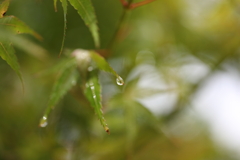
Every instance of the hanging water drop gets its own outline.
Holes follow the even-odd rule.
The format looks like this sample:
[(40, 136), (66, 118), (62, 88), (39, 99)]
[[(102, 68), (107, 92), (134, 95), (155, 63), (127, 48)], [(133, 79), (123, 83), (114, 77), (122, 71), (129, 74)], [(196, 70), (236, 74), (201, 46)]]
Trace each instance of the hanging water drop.
[(46, 127), (48, 123), (47, 121), (47, 117), (45, 116), (43, 116), (40, 122), (39, 126), (42, 127)]
[(116, 83), (119, 85), (124, 85), (124, 81), (119, 75), (116, 80)]

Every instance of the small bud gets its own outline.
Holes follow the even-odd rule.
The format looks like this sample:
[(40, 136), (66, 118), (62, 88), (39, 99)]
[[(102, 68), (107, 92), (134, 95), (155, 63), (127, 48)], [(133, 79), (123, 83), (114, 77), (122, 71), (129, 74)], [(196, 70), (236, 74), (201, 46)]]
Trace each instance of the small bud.
[(91, 58), (91, 57), (88, 50), (78, 49), (77, 49), (72, 52), (72, 56), (76, 58), (78, 60), (76, 61), (83, 62), (90, 62)]

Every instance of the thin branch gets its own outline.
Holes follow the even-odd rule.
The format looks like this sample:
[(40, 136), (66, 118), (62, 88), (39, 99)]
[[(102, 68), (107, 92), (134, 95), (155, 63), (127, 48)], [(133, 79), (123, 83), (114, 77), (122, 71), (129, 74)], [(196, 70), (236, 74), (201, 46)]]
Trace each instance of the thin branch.
[(113, 50), (112, 49), (117, 40), (122, 27), (127, 15), (127, 13), (128, 11), (141, 6), (145, 5), (154, 1), (156, 0), (145, 0), (141, 2), (135, 3), (133, 3), (133, 0), (120, 0), (121, 3), (124, 8), (123, 12), (121, 16), (116, 29), (112, 37), (107, 46), (108, 51), (109, 50)]
[(125, 9), (129, 4), (128, 2), (124, 0), (120, 0), (120, 1), (122, 4)]
[(137, 2), (139, 3), (134, 3), (129, 6), (129, 9), (134, 9), (141, 6), (145, 5), (154, 1), (156, 0), (144, 0), (146, 1)]
[(123, 12), (120, 18), (116, 29), (110, 41), (109, 42), (108, 46), (107, 44), (107, 49), (109, 50), (113, 50), (112, 49), (118, 38), (119, 32), (120, 32), (124, 22), (126, 18), (127, 13), (129, 9), (129, 7), (131, 4), (131, 2), (129, 1), (124, 0), (120, 0), (120, 1), (122, 4), (124, 8)]

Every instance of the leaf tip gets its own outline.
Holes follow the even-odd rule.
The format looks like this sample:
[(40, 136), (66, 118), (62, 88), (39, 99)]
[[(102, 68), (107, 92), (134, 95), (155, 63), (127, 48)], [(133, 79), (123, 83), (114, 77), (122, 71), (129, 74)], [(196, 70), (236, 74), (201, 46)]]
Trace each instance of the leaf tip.
[(59, 0), (54, 0), (54, 9), (56, 13), (57, 11), (57, 1)]
[(6, 0), (1, 3), (0, 4), (0, 18), (4, 18), (3, 17), (8, 9), (9, 3), (10, 5), (10, 0)]
[(110, 136), (110, 131), (108, 127), (104, 127), (104, 128), (108, 135), (109, 134)]

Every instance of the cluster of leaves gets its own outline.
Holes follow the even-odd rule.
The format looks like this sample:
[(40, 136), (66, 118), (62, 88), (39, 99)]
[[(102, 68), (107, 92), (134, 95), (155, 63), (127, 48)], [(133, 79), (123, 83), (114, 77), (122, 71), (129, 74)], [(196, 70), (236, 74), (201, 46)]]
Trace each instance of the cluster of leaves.
[(123, 85), (124, 83), (123, 79), (113, 70), (103, 57), (102, 57), (97, 53), (93, 51), (84, 50), (80, 49), (77, 49), (72, 52), (71, 56), (62, 62), (60, 63), (64, 63), (58, 67), (54, 68), (60, 71), (60, 75), (53, 88), (52, 93), (50, 97), (49, 103), (44, 115), (40, 122), (40, 127), (45, 127), (47, 124), (47, 119), (51, 109), (55, 106), (60, 99), (74, 86), (80, 87), (83, 90), (86, 97), (89, 101), (100, 121), (106, 132), (109, 133), (109, 129), (107, 125), (103, 116), (101, 98), (101, 86), (99, 82), (98, 75), (98, 70), (102, 70), (108, 72), (112, 74), (116, 77), (116, 81), (118, 85)]
[[(50, 111), (56, 104), (62, 96), (68, 92), (71, 88), (73, 86), (77, 83), (81, 88), (83, 90), (86, 97), (90, 102), (91, 105), (94, 109), (97, 116), (105, 131), (109, 134), (109, 129), (107, 125), (103, 116), (101, 94), (101, 86), (98, 79), (98, 71), (99, 69), (113, 74), (116, 78), (117, 84), (121, 85), (125, 84), (123, 80), (110, 66), (103, 57), (101, 57), (97, 52), (78, 49), (72, 52), (73, 60), (71, 60), (65, 64), (61, 71), (61, 75), (54, 86), (49, 102), (48, 108), (47, 108), (43, 117), (40, 122), (40, 126), (46, 127), (47, 122), (47, 118)], [(99, 36), (96, 16), (91, 1), (87, 0), (69, 0), (69, 2), (78, 12), (87, 26), (88, 26), (94, 40), (95, 46), (97, 49), (100, 45)], [(67, 12), (67, 8), (68, 4), (67, 0), (61, 0), (62, 5), (64, 13), (64, 36), (60, 53), (60, 56), (63, 49), (67, 25), (67, 17), (66, 19)], [(54, 7), (57, 12), (57, 0), (54, 0)], [(80, 83), (78, 77), (82, 78)], [(96, 64), (92, 64), (93, 61)], [(77, 67), (79, 71), (76, 71)]]
[[(18, 56), (25, 85), (25, 97), (21, 98), (22, 92), (18, 79), (13, 76), (5, 63), (0, 63), (0, 93), (1, 97), (0, 128), (0, 159), (62, 159), (66, 156), (70, 159), (143, 159), (195, 160), (204, 159), (237, 159), (217, 153), (202, 123), (198, 121), (197, 115), (187, 107), (192, 106), (192, 98), (202, 85), (204, 81), (218, 69), (224, 61), (233, 67), (239, 68), (239, 42), (237, 9), (224, 3), (213, 10), (212, 16), (213, 20), (203, 23), (195, 28), (188, 24), (190, 14), (186, 14), (187, 10), (192, 7), (185, 8), (185, 2), (172, 0), (158, 1), (149, 7), (142, 7), (129, 14), (131, 21), (121, 24), (120, 31), (117, 35), (117, 42), (125, 38), (122, 43), (114, 44), (109, 62), (125, 80), (124, 88), (116, 85), (115, 78), (118, 84), (123, 84), (122, 80), (103, 58), (95, 51), (91, 49), (98, 46), (92, 44), (91, 37), (101, 34), (101, 45), (106, 44), (114, 33), (120, 14), (126, 10), (132, 9), (152, 1), (152, 0), (139, 1), (111, 0), (92, 0), (98, 15), (100, 34), (96, 28), (96, 16), (90, 1), (61, 0), (64, 16), (64, 35), (68, 24), (68, 35), (61, 40), (62, 29), (58, 30), (63, 18), (61, 10), (53, 15), (52, 1), (12, 0), (8, 13), (4, 15), (5, 9), (1, 9), (2, 17), (7, 19), (8, 14), (16, 15), (44, 37), (43, 45), (47, 43), (47, 48), (51, 53), (42, 63), (23, 54)], [(44, 50), (18, 33), (19, 29), (15, 30), (8, 25), (4, 29), (0, 28), (0, 39), (2, 43), (8, 40), (15, 46), (32, 54), (39, 59), (44, 59)], [(184, 69), (194, 70), (190, 67), (196, 63), (205, 66), (209, 74), (205, 75), (186, 73)], [(57, 61), (56, 55), (62, 42), (60, 54), (65, 40), (65, 47), (74, 48), (67, 53), (66, 51)], [(102, 113), (102, 108), (111, 130), (111, 137), (102, 131), (97, 116), (105, 130), (109, 131)], [(48, 127), (39, 129), (37, 125), (50, 93), (50, 98), (45, 112), (39, 126), (46, 126), (49, 121)], [(37, 72), (45, 67), (50, 76), (36, 77), (32, 74)], [(158, 110), (155, 115), (147, 108), (156, 105)], [(114, 75), (113, 80), (98, 70), (109, 72)], [(53, 79), (57, 79), (50, 92), (48, 84)], [(144, 100), (154, 98), (158, 100), (151, 103), (144, 103)], [(53, 113), (49, 116), (50, 111), (62, 99)], [(87, 14), (92, 19), (90, 24), (85, 19)], [(35, 34), (23, 30), (19, 33), (29, 33), (38, 39)], [(78, 12), (84, 21), (78, 22)], [(94, 108), (96, 116), (94, 116), (90, 106)], [(233, 33), (234, 37), (229, 36), (229, 29)], [(92, 48), (87, 50), (75, 49), (77, 48)], [(9, 4), (7, 0), (0, 4)], [(57, 0), (53, 2), (57, 9)], [(90, 35), (85, 34), (90, 29)], [(69, 17), (66, 24), (67, 12)], [(74, 7), (69, 8), (68, 3)], [(34, 21), (37, 16), (38, 22)], [(55, 56), (51, 59), (51, 54)], [(58, 74), (56, 78), (54, 72)]]
[[(123, 85), (124, 83), (122, 79), (99, 54), (93, 51), (81, 50), (75, 50), (67, 60), (65, 60), (64, 68), (60, 68), (60, 74), (59, 78), (53, 88), (52, 93), (50, 97), (49, 103), (44, 115), (40, 122), (40, 127), (45, 127), (47, 124), (47, 119), (50, 111), (57, 103), (76, 83), (83, 89), (86, 96), (89, 101), (94, 109), (96, 114), (105, 130), (105, 131), (109, 133), (109, 129), (107, 125), (103, 116), (101, 100), (101, 87), (98, 81), (98, 71), (99, 69), (113, 74), (116, 78), (118, 84)], [(69, 0), (70, 4), (76, 9), (90, 30), (94, 39), (95, 45), (97, 47), (99, 47), (99, 37), (96, 17), (91, 1), (87, 0), (77, 1), (79, 0)], [(32, 35), (36, 38), (40, 40), (43, 38), (39, 35), (17, 18), (14, 16), (4, 16), (7, 11), (10, 1), (11, 0), (4, 0), (0, 5), (0, 25), (6, 27), (6, 30), (9, 30), (16, 34), (25, 33)], [(15, 55), (11, 40), (4, 40), (0, 42), (0, 54), (1, 58), (7, 62), (18, 75), (23, 84), (23, 81), (16, 55)], [(61, 0), (64, 12), (64, 35), (61, 48), (60, 55), (63, 49), (67, 22), (66, 18), (67, 12), (67, 0)], [(57, 11), (57, 0), (54, 0), (55, 11)], [(81, 80), (82, 84), (78, 84), (78, 78), (80, 77), (84, 80)], [(92, 61), (96, 63), (92, 65)], [(89, 72), (89, 68), (91, 69)]]
[[(16, 17), (14, 16), (4, 16), (6, 13), (7, 12), (10, 1), (11, 0), (4, 0), (0, 5), (0, 26), (3, 33), (1, 34), (0, 41), (0, 57), (8, 63), (11, 67), (18, 75), (22, 82), (23, 84), (23, 81), (22, 76), (20, 71), (20, 67), (17, 60), (13, 46), (12, 41), (14, 41), (14, 38), (12, 34), (20, 34), (24, 33), (29, 34), (40, 40), (42, 39), (40, 35), (39, 35), (30, 28), (23, 22)], [(8, 32), (6, 33), (4, 35), (4, 32)], [(23, 45), (21, 44), (20, 44), (21, 46)]]

